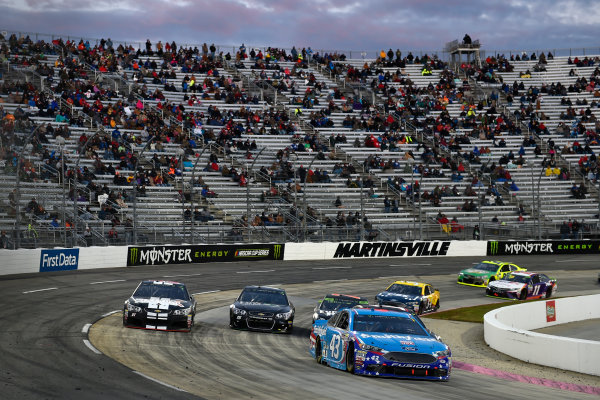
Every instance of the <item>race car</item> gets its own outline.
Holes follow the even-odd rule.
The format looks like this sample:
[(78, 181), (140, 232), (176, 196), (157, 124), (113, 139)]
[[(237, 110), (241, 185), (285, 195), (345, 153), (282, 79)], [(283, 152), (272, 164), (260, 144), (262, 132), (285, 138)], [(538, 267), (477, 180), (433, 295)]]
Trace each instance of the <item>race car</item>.
[(388, 377), (411, 378), (448, 381), (451, 370), (451, 352), (448, 346), (442, 342), (440, 338), (427, 329), (419, 317), (410, 312), (393, 310), (382, 308), (354, 308), (341, 310), (328, 320), (319, 319), (314, 322), (310, 335), (310, 354), (319, 363), (356, 374)]
[(196, 309), (196, 300), (190, 296), (186, 287), (183, 283), (168, 281), (158, 281), (147, 280), (140, 283), (129, 299), (125, 300), (123, 312), (123, 326), (134, 328), (173, 331), (192, 331)]
[(326, 295), (317, 305), (314, 310), (312, 320), (313, 324), (316, 319), (329, 319), (338, 310), (342, 308), (351, 308), (357, 305), (368, 305), (368, 301), (366, 298), (342, 294), (337, 294), (335, 293)]
[(413, 310), (419, 315), (428, 312), (436, 311), (440, 305), (440, 295), (439, 290), (433, 288), (430, 284), (408, 281), (395, 281), (384, 291), (376, 295), (375, 300), (380, 305), (398, 305), (406, 307)]
[(501, 280), (491, 281), (486, 288), (486, 295), (493, 297), (504, 298), (516, 300), (536, 299), (544, 297), (549, 298), (557, 291), (557, 283), (556, 279), (550, 278), (544, 274), (533, 272), (517, 271), (504, 276)]
[(458, 276), (457, 283), (465, 285), (481, 287), (487, 287), (488, 283), (502, 278), (505, 275), (515, 271), (526, 271), (526, 269), (520, 267), (515, 264), (501, 261), (483, 261), (470, 268), (461, 270)]
[(236, 301), (230, 305), (230, 328), (234, 329), (245, 328), (252, 330), (261, 331), (284, 332), (291, 333), (293, 328), (293, 324), (295, 309), (293, 305), (289, 300), (284, 289), (262, 286), (246, 286), (242, 291)]

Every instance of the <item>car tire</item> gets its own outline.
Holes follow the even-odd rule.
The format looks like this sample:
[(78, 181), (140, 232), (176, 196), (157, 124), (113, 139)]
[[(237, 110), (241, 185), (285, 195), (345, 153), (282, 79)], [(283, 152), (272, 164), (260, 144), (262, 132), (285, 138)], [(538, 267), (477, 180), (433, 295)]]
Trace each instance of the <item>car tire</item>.
[(322, 353), (321, 342), (319, 338), (316, 339), (315, 350), (315, 354), (316, 362), (319, 364), (323, 364), (323, 358)]
[(519, 296), (519, 300), (526, 300), (527, 296), (527, 291), (528, 290), (524, 289), (520, 292)]
[(554, 289), (554, 285), (552, 285), (546, 290), (545, 297), (546, 298), (550, 298), (552, 296)]
[(355, 372), (355, 356), (354, 347), (352, 342), (350, 342), (346, 351), (346, 369), (349, 373), (354, 374)]
[(438, 299), (434, 307), (435, 312), (436, 311), (439, 310), (440, 306), (440, 300)]
[(419, 305), (417, 312), (417, 316), (418, 315), (424, 314), (423, 313), (425, 309), (424, 303), (422, 301)]

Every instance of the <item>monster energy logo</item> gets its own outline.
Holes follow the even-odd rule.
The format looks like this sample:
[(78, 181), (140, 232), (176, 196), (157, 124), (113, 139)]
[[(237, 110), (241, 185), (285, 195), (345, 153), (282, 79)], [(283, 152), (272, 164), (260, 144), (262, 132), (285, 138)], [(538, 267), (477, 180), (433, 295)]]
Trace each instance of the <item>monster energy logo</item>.
[(281, 245), (274, 245), (274, 259), (279, 259), (281, 254)]
[(138, 260), (140, 249), (138, 248), (130, 248), (129, 253), (130, 266), (131, 265), (135, 265)]
[(499, 242), (497, 241), (491, 241), (489, 242), (490, 248), (490, 255), (494, 255), (498, 254), (499, 244)]

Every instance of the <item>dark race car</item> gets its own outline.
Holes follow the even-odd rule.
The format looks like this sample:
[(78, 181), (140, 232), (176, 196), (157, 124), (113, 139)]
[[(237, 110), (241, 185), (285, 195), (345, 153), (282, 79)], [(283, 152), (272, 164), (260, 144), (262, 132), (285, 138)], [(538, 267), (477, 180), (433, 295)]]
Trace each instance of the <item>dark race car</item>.
[(357, 305), (368, 305), (368, 300), (363, 297), (354, 296), (334, 293), (335, 294), (329, 294), (324, 297), (315, 308), (312, 319), (313, 324), (316, 319), (329, 319), (338, 310), (342, 308), (351, 308)]
[(395, 281), (384, 291), (377, 294), (374, 300), (381, 305), (395, 305), (406, 308), (413, 311), (418, 314), (436, 311), (440, 308), (440, 295), (439, 290), (433, 288), (430, 284), (418, 282), (406, 281)]
[(500, 280), (490, 282), (486, 290), (486, 294), (491, 297), (505, 298), (515, 300), (538, 299), (544, 297), (549, 298), (557, 291), (557, 283), (556, 279), (550, 278), (547, 275), (539, 273), (522, 271), (516, 271), (507, 275)]
[(238, 298), (230, 307), (230, 328), (246, 328), (251, 330), (281, 332), (291, 332), (293, 328), (293, 322), (295, 310), (293, 305), (287, 297), (285, 290), (276, 288), (261, 286), (247, 286), (242, 291)]
[(123, 312), (123, 325), (127, 327), (171, 331), (190, 331), (193, 326), (196, 308), (196, 301), (189, 294), (185, 285), (177, 282), (163, 281), (142, 281), (128, 300), (125, 301)]

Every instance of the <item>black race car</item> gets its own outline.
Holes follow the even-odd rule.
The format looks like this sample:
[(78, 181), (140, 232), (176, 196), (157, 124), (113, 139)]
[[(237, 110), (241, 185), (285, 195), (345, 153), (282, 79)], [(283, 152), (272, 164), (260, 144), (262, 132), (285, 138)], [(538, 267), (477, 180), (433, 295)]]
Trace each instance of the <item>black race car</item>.
[(352, 308), (357, 305), (369, 305), (367, 298), (355, 296), (333, 293), (335, 294), (329, 294), (324, 297), (315, 308), (312, 319), (313, 324), (316, 319), (328, 319), (336, 313), (339, 309), (346, 308)]
[(246, 328), (259, 331), (292, 332), (293, 327), (293, 322), (295, 311), (294, 307), (287, 297), (285, 290), (276, 288), (261, 286), (247, 286), (242, 291), (238, 298), (230, 307), (230, 328)]
[(171, 331), (190, 331), (193, 326), (196, 308), (196, 301), (189, 294), (184, 284), (176, 282), (164, 281), (142, 281), (128, 300), (124, 303), (123, 316), (123, 325), (127, 327)]

